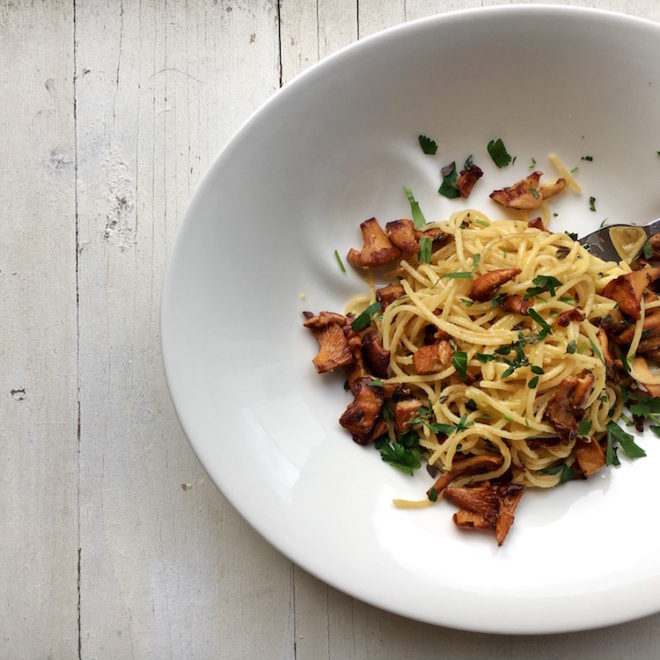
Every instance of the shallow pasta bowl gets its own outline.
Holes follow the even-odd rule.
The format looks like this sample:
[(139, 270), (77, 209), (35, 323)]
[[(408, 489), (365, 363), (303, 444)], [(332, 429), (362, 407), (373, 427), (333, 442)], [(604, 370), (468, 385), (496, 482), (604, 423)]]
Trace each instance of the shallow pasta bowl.
[[(441, 166), (472, 156), (485, 173), (468, 202), (496, 219), (504, 215), (488, 198), (489, 192), (527, 176), (532, 165), (554, 176), (546, 154), (555, 151), (574, 173), (584, 192), (564, 194), (553, 203), (552, 229), (588, 234), (604, 222), (646, 221), (660, 211), (660, 25), (608, 13), (555, 7), (505, 7), (455, 13), (411, 23), (362, 41), (317, 65), (273, 97), (245, 125), (215, 161), (190, 203), (167, 270), (162, 307), (162, 336), (165, 365), (173, 401), (192, 446), (213, 480), (242, 515), (268, 540), (296, 563), (333, 585), (374, 605), (424, 621), (478, 631), (536, 633), (588, 628), (631, 619), (660, 609), (660, 534), (649, 520), (660, 464), (658, 439), (639, 438), (649, 456), (590, 478), (523, 498), (507, 541), (499, 550), (492, 538), (455, 530), (448, 504), (412, 512), (393, 508), (393, 497), (418, 499), (430, 483), (426, 473), (410, 478), (384, 465), (375, 449), (357, 447), (336, 421), (351, 398), (341, 389), (342, 376), (318, 376), (311, 365), (317, 342), (302, 327), (302, 310), (342, 310), (347, 299), (366, 287), (355, 272), (341, 273), (334, 256), (360, 244), (359, 222), (374, 215), (384, 221), (411, 215), (402, 185), (412, 188), (428, 220), (442, 219), (465, 204), (437, 195)], [(485, 151), (488, 141), (499, 136), (516, 161), (499, 170)], [(420, 132), (433, 137), (439, 146), (436, 156), (423, 155), (416, 140)]]

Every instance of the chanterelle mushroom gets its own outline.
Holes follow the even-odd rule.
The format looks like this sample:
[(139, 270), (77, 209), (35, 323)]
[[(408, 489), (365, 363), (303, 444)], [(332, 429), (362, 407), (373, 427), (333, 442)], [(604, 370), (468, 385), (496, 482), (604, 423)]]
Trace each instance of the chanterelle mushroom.
[(442, 340), (433, 344), (421, 346), (413, 356), (413, 364), (417, 373), (421, 375), (437, 372), (446, 367), (451, 363), (453, 352), (451, 346), (447, 340)]
[(539, 208), (544, 200), (549, 198), (563, 191), (566, 186), (566, 181), (562, 178), (557, 179), (554, 183), (548, 183), (540, 184), (540, 178), (543, 172), (535, 171), (523, 180), (519, 181), (510, 187), (493, 191), (490, 195), (491, 199), (500, 204), (507, 207), (528, 210)]
[(636, 319), (640, 319), (641, 309), (641, 300), (647, 286), (660, 277), (660, 267), (655, 267), (634, 271), (620, 276), (609, 282), (603, 290), (602, 295), (619, 303), (619, 307), (623, 313), (628, 315)]
[(376, 290), (376, 299), (380, 302), (383, 311), (394, 301), (406, 293), (401, 285), (392, 283)]
[(360, 227), (363, 237), (364, 244), (362, 250), (358, 251), (352, 248), (348, 253), (347, 258), (350, 264), (356, 267), (366, 268), (380, 266), (394, 261), (401, 257), (401, 250), (393, 245), (375, 218), (371, 218), (361, 223)]
[(462, 198), (467, 198), (470, 194), (475, 184), (483, 175), (483, 172), (477, 165), (473, 164), (467, 169), (462, 170), (455, 184)]
[(578, 374), (563, 379), (556, 388), (546, 408), (544, 416), (556, 430), (564, 441), (573, 440), (577, 435), (579, 422), (584, 415), (584, 411), (578, 407), (587, 399), (593, 387), (594, 377), (590, 371), (584, 370)]
[(352, 433), (354, 441), (359, 444), (366, 444), (372, 439), (371, 434), (378, 421), (384, 401), (384, 395), (382, 388), (370, 386), (371, 378), (363, 378), (355, 383), (355, 397), (341, 417), (339, 421), (342, 426)]
[(479, 276), (474, 280), (469, 294), (471, 299), (482, 302), (491, 299), (497, 288), (522, 272), (520, 268), (507, 268), (490, 271)]
[(354, 362), (354, 356), (349, 345), (349, 342), (342, 328), (346, 323), (346, 318), (339, 314), (328, 312), (321, 312), (318, 316), (311, 315), (308, 311), (305, 315), (306, 319), (304, 326), (312, 331), (319, 342), (319, 352), (312, 361), (318, 373), (329, 372), (340, 366), (351, 366)]

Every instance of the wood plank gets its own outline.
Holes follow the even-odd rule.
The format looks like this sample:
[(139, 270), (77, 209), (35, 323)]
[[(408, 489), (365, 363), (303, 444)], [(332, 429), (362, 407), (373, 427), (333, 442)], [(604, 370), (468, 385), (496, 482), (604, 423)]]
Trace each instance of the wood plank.
[(0, 3), (0, 180), (0, 206), (4, 216), (0, 228), (0, 313), (3, 343), (0, 352), (0, 462), (2, 541), (0, 549), (0, 658), (74, 658), (78, 653), (77, 591), (78, 524), (77, 517), (77, 398), (74, 119), (73, 94), (73, 20), (70, 1), (28, 4)]
[(80, 216), (81, 490), (82, 597), (81, 602), (82, 647), (83, 657), (287, 657), (293, 650), (292, 565), (251, 530), (209, 481), (189, 447), (175, 418), (162, 372), (159, 338), (159, 300), (164, 267), (186, 204), (215, 153), (253, 109), (279, 87), (277, 3), (212, 2), (166, 3), (144, 0), (140, 3), (77, 3), (77, 43), (78, 191)]
[(311, 65), (341, 48), (357, 40), (358, 36), (357, 15), (357, 5), (355, 0), (320, 0), (313, 2), (306, 0), (281, 0), (280, 7), (281, 51), (282, 65), (282, 83), (288, 82)]

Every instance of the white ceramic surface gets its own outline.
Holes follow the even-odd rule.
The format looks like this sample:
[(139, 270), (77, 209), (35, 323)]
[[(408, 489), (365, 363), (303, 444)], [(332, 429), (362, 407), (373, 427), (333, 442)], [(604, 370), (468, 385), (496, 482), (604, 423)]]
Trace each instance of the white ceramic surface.
[[(486, 194), (527, 175), (531, 157), (552, 177), (546, 154), (555, 150), (568, 166), (578, 165), (583, 195), (565, 194), (555, 205), (554, 229), (589, 232), (602, 221), (647, 220), (660, 215), (660, 25), (589, 10), (537, 6), (497, 8), (456, 13), (408, 24), (364, 40), (319, 64), (278, 93), (250, 119), (214, 163), (189, 206), (168, 268), (162, 307), (162, 331), (165, 365), (174, 403), (190, 441), (215, 483), (253, 526), (292, 560), (336, 587), (380, 607), (422, 620), (477, 631), (535, 633), (579, 629), (623, 621), (660, 609), (660, 535), (653, 521), (660, 448), (652, 435), (640, 440), (649, 457), (598, 474), (590, 480), (524, 496), (504, 547), (498, 549), (492, 537), (455, 530), (449, 504), (418, 511), (396, 510), (392, 497), (419, 498), (430, 481), (424, 470), (412, 479), (382, 463), (375, 449), (356, 446), (336, 421), (351, 398), (341, 389), (342, 376), (318, 376), (311, 365), (317, 342), (301, 325), (302, 310), (342, 309), (346, 298), (364, 288), (356, 273), (341, 274), (332, 252), (360, 244), (359, 222), (374, 215), (382, 221), (410, 216), (402, 185), (411, 186), (428, 220), (444, 218), (462, 203), (438, 196), (439, 167), (471, 154), (486, 173), (468, 201), (494, 218), (502, 215)], [(499, 171), (487, 155), (486, 143), (500, 136), (516, 159), (515, 165)], [(440, 147), (436, 157), (424, 156), (416, 142), (419, 132), (435, 137)], [(595, 195), (597, 212), (589, 212), (588, 196)]]

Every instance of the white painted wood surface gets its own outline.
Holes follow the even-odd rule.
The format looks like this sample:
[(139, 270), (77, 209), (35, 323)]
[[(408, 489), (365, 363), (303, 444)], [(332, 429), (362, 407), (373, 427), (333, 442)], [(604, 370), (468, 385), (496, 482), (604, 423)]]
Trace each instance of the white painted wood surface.
[[(0, 473), (3, 487), (0, 502), (0, 658), (512, 658), (660, 658), (660, 615), (603, 630), (540, 638), (475, 635), (421, 624), (375, 609), (330, 588), (296, 567), (254, 533), (210, 483), (183, 436), (169, 400), (160, 359), (158, 311), (163, 270), (185, 205), (212, 158), (253, 110), (286, 82), (322, 57), (355, 40), (395, 24), (442, 11), (492, 4), (491, 0), (231, 0), (18, 1), (0, 0), (0, 291), (2, 346), (0, 350)], [(592, 0), (578, 3), (660, 20), (660, 4), (654, 0)]]

